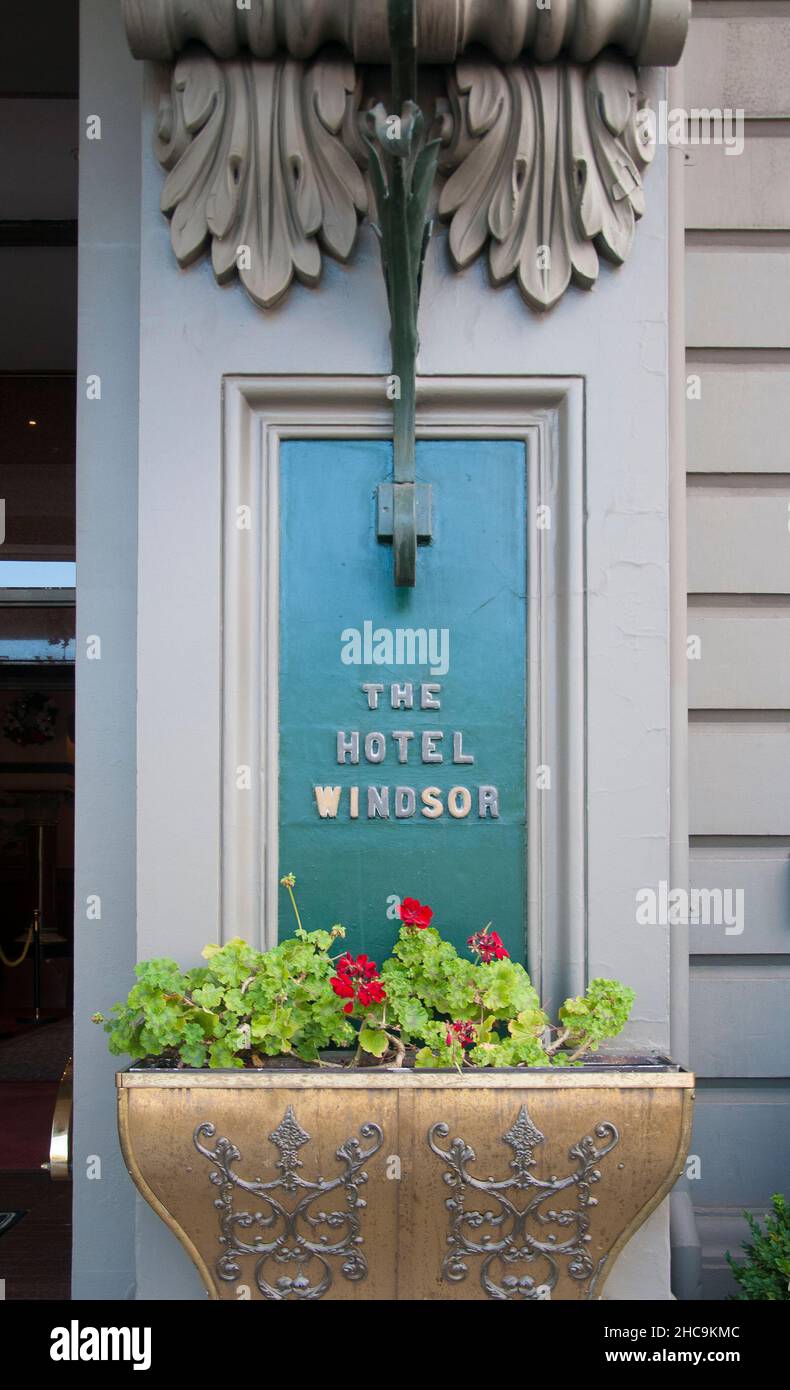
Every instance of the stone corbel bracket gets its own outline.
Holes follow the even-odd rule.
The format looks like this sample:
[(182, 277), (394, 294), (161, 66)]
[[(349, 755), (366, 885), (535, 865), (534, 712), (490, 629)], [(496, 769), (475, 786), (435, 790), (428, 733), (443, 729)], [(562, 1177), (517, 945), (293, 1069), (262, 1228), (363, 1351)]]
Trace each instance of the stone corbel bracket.
[[(690, 0), (554, 0), (548, 9), (533, 0), (420, 0), (418, 60), (448, 67), (447, 94), (439, 112), (443, 147), (438, 215), (449, 222), (450, 257), (460, 270), (485, 253), (494, 283), (516, 278), (526, 302), (539, 311), (554, 306), (571, 283), (589, 289), (597, 279), (600, 254), (619, 265), (627, 258), (644, 204), (642, 176), (653, 156), (649, 123), (644, 120), (636, 64), (673, 65), (682, 55), (689, 19)], [(210, 246), (214, 273), (221, 284), (238, 274), (253, 302), (267, 309), (283, 298), (294, 278), (314, 286), (321, 276), (322, 250), (344, 262), (353, 252), (360, 218), (371, 209), (372, 195), (365, 175), (368, 153), (360, 134), (361, 66), (388, 61), (387, 0), (121, 0), (130, 47), (135, 57), (173, 63), (171, 92), (161, 108), (155, 153), (167, 173), (162, 200), (178, 265), (188, 266)]]

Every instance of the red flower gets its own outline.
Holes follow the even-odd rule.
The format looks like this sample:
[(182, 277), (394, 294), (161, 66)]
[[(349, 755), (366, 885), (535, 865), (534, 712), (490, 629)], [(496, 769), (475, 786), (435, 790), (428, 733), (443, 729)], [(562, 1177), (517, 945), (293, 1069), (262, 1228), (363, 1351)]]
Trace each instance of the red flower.
[(354, 988), (349, 978), (345, 975), (338, 975), (330, 980), (331, 986), (338, 997), (350, 1000), (344, 1007), (344, 1013), (351, 1013), (353, 1010)]
[(344, 1013), (349, 1014), (353, 1012), (355, 1000), (364, 1008), (373, 1003), (382, 1003), (387, 997), (379, 977), (377, 964), (361, 953), (356, 959), (348, 952), (337, 961), (337, 975), (330, 980), (331, 986), (338, 997), (349, 1000), (344, 1006)]
[(494, 960), (509, 959), (509, 953), (504, 946), (498, 934), (486, 928), (485, 930), (475, 934), (468, 939), (468, 944), (471, 950), (480, 956), (482, 963), (488, 963)]
[(402, 902), (399, 912), (401, 921), (407, 925), (412, 925), (420, 929), (425, 929), (430, 925), (433, 915), (433, 911), (428, 905), (423, 905), (415, 898), (405, 897)]
[(371, 980), (360, 985), (357, 996), (360, 1004), (365, 1007), (373, 1003), (380, 1003), (384, 1001), (386, 996), (382, 983), (378, 980)]
[(455, 1042), (459, 1043), (463, 1049), (474, 1045), (477, 1039), (477, 1031), (475, 1025), (468, 1021), (454, 1021), (448, 1025), (445, 1041), (448, 1048)]

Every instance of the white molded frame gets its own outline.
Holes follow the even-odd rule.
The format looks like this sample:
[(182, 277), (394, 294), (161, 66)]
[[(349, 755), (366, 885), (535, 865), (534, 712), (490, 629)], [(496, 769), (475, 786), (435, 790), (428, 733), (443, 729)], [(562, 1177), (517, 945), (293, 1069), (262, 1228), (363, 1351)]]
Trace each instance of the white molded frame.
[[(586, 752), (584, 387), (581, 378), (419, 377), (417, 425), (418, 438), (513, 439), (525, 441), (528, 463), (528, 768), (528, 959), (531, 976), (549, 1008), (586, 987)], [(221, 941), (239, 934), (264, 947), (277, 940), (278, 900), (279, 450), (281, 439), (390, 438), (391, 408), (381, 376), (229, 376), (224, 379), (222, 598), (222, 694)], [(237, 768), (251, 769), (251, 790), (237, 790)], [(549, 768), (551, 787), (538, 790), (537, 768)], [(250, 529), (238, 529), (240, 507), (250, 507)], [(538, 507), (551, 510), (539, 528)]]

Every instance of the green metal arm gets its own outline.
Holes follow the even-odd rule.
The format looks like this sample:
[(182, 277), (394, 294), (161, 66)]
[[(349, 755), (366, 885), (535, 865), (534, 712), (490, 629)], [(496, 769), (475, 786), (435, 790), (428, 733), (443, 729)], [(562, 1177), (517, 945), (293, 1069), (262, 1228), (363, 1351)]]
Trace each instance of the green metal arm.
[(379, 538), (393, 537), (396, 586), (413, 587), (416, 581), (416, 553), (418, 539), (430, 539), (430, 499), (420, 494), (416, 484), (416, 362), (419, 343), (417, 322), (424, 260), (431, 231), (427, 210), (438, 159), (439, 141), (426, 142), (424, 117), (417, 104), (416, 0), (389, 0), (389, 31), (392, 56), (392, 81), (395, 115), (389, 115), (380, 103), (369, 115), (368, 143), (372, 151), (371, 172), (376, 194), (380, 247), (390, 309), (392, 357), (395, 392), (393, 403), (394, 464), (393, 483), (380, 493)]

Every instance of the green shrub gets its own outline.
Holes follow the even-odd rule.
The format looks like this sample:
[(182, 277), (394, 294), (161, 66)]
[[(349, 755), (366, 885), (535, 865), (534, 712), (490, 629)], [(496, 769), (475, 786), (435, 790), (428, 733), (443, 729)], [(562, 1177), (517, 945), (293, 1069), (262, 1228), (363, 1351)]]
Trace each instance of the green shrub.
[(734, 1276), (742, 1291), (732, 1299), (743, 1301), (790, 1301), (790, 1207), (782, 1194), (774, 1194), (772, 1198), (773, 1213), (768, 1215), (762, 1226), (752, 1214), (744, 1212), (752, 1237), (752, 1242), (743, 1242), (742, 1247), (747, 1257), (745, 1261), (736, 1261), (728, 1251), (726, 1257)]

